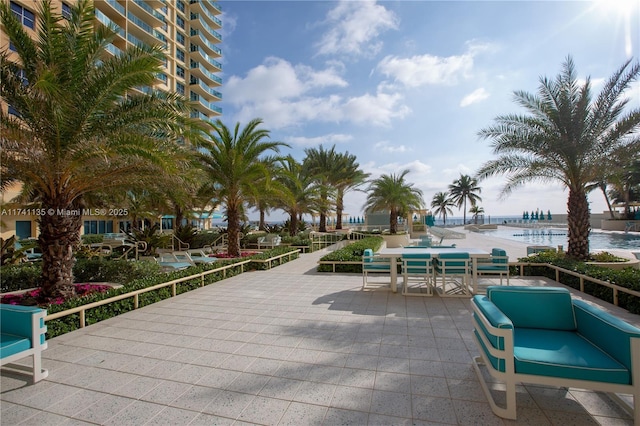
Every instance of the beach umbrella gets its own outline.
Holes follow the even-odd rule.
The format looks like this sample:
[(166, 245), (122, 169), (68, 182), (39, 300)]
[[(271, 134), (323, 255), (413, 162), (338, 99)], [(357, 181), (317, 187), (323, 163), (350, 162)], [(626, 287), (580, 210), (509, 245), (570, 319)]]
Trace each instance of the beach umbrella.
[(526, 220), (528, 216), (527, 212), (524, 212), (523, 210), (522, 219), (525, 220)]
[(552, 220), (552, 216), (550, 212), (550, 210), (548, 210), (547, 215), (547, 220), (551, 221)]

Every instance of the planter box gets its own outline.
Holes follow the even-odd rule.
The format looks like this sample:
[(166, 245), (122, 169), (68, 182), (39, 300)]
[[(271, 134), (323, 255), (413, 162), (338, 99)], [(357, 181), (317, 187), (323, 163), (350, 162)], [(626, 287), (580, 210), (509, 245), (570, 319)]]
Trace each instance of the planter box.
[(403, 233), (405, 234), (381, 234), (382, 238), (385, 240), (387, 248), (393, 248), (402, 247), (410, 245), (410, 238), (409, 234)]
[(638, 269), (640, 269), (640, 260), (630, 259), (625, 262), (586, 262), (587, 265), (592, 265), (600, 267), (604, 267), (616, 270), (622, 270), (626, 268), (631, 267)]

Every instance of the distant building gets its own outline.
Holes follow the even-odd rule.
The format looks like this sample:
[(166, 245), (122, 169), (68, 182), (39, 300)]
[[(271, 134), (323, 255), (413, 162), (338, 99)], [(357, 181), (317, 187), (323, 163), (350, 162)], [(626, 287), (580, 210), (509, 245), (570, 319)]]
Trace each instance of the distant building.
[[(218, 103), (223, 99), (219, 89), (223, 80), (216, 74), (222, 71), (221, 57), (223, 52), (218, 46), (223, 39), (219, 31), (222, 27), (220, 6), (214, 0), (95, 0), (96, 25), (110, 25), (116, 28), (117, 35), (113, 43), (109, 45), (108, 52), (117, 56), (128, 45), (135, 44), (161, 45), (165, 47), (166, 59), (163, 72), (157, 74), (153, 88), (182, 94), (195, 104), (190, 117), (214, 122), (223, 112)], [(29, 213), (28, 209), (18, 210), (19, 207), (8, 203), (19, 191), (20, 187), (13, 187), (0, 195), (0, 209), (4, 207), (4, 213), (0, 219), (1, 237), (5, 238), (14, 235), (24, 238), (36, 236), (37, 228), (34, 215), (10, 213)], [(10, 0), (10, 8), (29, 33), (35, 36), (38, 24), (37, 7), (39, 2), (32, 0)], [(122, 221), (126, 221), (125, 217), (115, 218), (102, 218), (93, 216), (85, 219), (82, 233), (118, 232)], [(53, 0), (52, 5), (64, 16), (70, 16), (70, 7), (76, 0)], [(0, 27), (0, 50), (11, 51), (12, 45)], [(0, 101), (0, 107), (6, 112), (12, 113), (12, 107)]]

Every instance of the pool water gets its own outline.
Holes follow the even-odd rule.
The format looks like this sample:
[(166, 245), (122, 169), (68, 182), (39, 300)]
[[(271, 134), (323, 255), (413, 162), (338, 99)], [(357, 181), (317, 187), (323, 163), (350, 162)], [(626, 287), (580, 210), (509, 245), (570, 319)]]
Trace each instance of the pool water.
[[(568, 245), (567, 234), (567, 229), (557, 228), (523, 229), (517, 228), (498, 228), (500, 229), (482, 231), (482, 233), (491, 236), (508, 239), (534, 245), (546, 245), (554, 247), (561, 245), (566, 249)], [(640, 234), (636, 233), (598, 232), (592, 230), (589, 237), (590, 249), (597, 249), (601, 250), (610, 249), (620, 249), (636, 251), (640, 250)]]

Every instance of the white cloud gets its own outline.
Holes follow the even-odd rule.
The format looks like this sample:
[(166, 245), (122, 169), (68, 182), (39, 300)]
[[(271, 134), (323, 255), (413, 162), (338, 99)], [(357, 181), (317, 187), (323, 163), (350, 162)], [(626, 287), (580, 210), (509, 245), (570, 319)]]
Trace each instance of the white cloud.
[(402, 58), (395, 56), (387, 56), (379, 63), (378, 68), (384, 75), (391, 77), (409, 87), (418, 87), (431, 84), (434, 85), (456, 85), (460, 79), (468, 78), (473, 66), (473, 58), (470, 54), (466, 54), (458, 56), (440, 57), (426, 54), (424, 55), (418, 55), (408, 58)]
[(464, 54), (443, 57), (427, 54), (405, 58), (389, 55), (382, 59), (376, 68), (383, 74), (408, 87), (412, 88), (427, 85), (455, 85), (461, 80), (469, 78), (473, 70), (475, 55), (491, 48), (491, 45), (471, 41), (466, 43), (468, 49)]
[(353, 135), (331, 133), (331, 134), (324, 135), (315, 137), (293, 137), (287, 138), (287, 142), (289, 142), (292, 144), (303, 146), (314, 146), (322, 144), (330, 145), (349, 142), (353, 139)]
[(475, 103), (477, 103), (486, 99), (491, 95), (483, 88), (479, 88), (467, 95), (461, 100), (460, 105), (462, 107), (466, 107)]
[(387, 141), (383, 141), (379, 142), (374, 145), (374, 150), (379, 151), (391, 153), (404, 153), (410, 151), (405, 145), (401, 145), (397, 146), (392, 145)]
[(328, 13), (325, 22), (331, 27), (316, 45), (318, 53), (322, 55), (344, 54), (361, 56), (374, 55), (382, 48), (382, 42), (376, 39), (383, 32), (390, 29), (397, 29), (399, 20), (397, 16), (391, 11), (373, 1), (340, 1), (337, 6)]
[(346, 97), (337, 94), (313, 95), (317, 91), (344, 87), (348, 84), (339, 75), (334, 64), (322, 70), (316, 70), (306, 65), (294, 66), (284, 59), (271, 57), (266, 59), (264, 63), (248, 71), (246, 77), (231, 76), (225, 88), (225, 99), (238, 107), (237, 121), (247, 121), (255, 117), (261, 117), (269, 128), (280, 128), (298, 125), (307, 121), (330, 122), (334, 123), (347, 122), (380, 126), (389, 126), (393, 118), (404, 118), (412, 111), (403, 103), (404, 97), (399, 93), (390, 92), (388, 86), (379, 86), (375, 94), (366, 93), (360, 96)]

